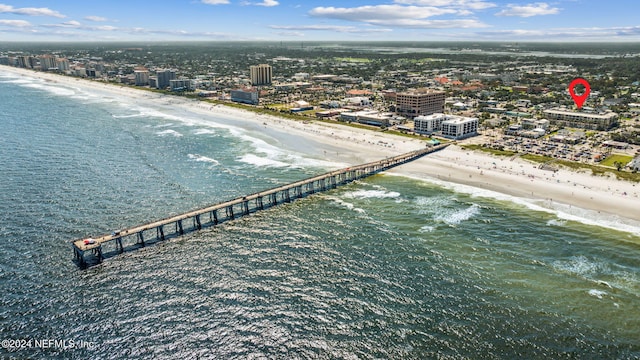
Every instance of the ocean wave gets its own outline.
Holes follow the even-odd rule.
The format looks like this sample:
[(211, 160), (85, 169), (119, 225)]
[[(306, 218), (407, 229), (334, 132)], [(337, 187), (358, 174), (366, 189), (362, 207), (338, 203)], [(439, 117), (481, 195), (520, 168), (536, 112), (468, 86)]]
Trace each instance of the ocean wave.
[(46, 91), (55, 95), (64, 96), (72, 96), (76, 94), (76, 91), (68, 88), (55, 86), (51, 86), (43, 84), (33, 82), (31, 83), (26, 83), (22, 85), (22, 86), (36, 89)]
[(432, 232), (435, 230), (435, 227), (430, 225), (423, 225), (419, 230), (419, 232), (423, 233), (427, 233)]
[(472, 197), (479, 197), (514, 203), (530, 210), (542, 212), (555, 215), (560, 220), (567, 220), (589, 225), (620, 231), (632, 234), (636, 236), (640, 236), (640, 222), (609, 214), (605, 214), (592, 210), (584, 209), (557, 202), (551, 202), (539, 199), (531, 199), (518, 197), (489, 190), (466, 185), (443, 181), (438, 179), (402, 174), (389, 173), (389, 175), (409, 178), (442, 187), (458, 193), (466, 194)]
[(402, 195), (399, 193), (394, 191), (378, 190), (355, 190), (357, 191), (348, 192), (343, 195), (344, 197), (349, 198), (367, 199), (372, 198), (384, 199), (385, 198), (398, 198)]
[(553, 263), (553, 267), (560, 271), (580, 276), (584, 278), (589, 278), (598, 273), (604, 272), (601, 264), (597, 262), (589, 260), (586, 256), (580, 255), (582, 256), (575, 256), (571, 258), (567, 261), (556, 261)]
[(338, 205), (349, 210), (356, 212), (356, 213), (365, 214), (366, 212), (364, 209), (358, 208), (352, 203), (344, 201), (343, 199), (333, 196), (323, 196), (323, 198), (328, 199), (332, 201)]
[(194, 131), (194, 134), (197, 135), (210, 135), (217, 134), (218, 132), (212, 129), (205, 128), (201, 128)]
[(136, 114), (124, 115), (118, 115), (112, 114), (112, 117), (115, 118), (121, 119), (132, 118), (142, 117), (145, 116), (144, 114), (140, 113)]
[(557, 219), (552, 219), (546, 222), (547, 226), (555, 226), (562, 227), (566, 225), (567, 223), (568, 222), (563, 220)]
[(254, 154), (247, 154), (237, 159), (241, 162), (260, 167), (279, 167), (277, 168), (291, 167), (291, 165), (284, 162), (268, 158), (269, 157), (260, 157)]
[(211, 163), (215, 165), (219, 165), (219, 162), (216, 160), (215, 159), (204, 156), (197, 154), (188, 154), (188, 158), (197, 162), (204, 162)]
[(3, 83), (18, 84), (31, 84), (35, 81), (34, 80), (22, 79), (23, 78), (16, 79), (12, 77), (7, 76), (6, 78), (11, 78), (11, 80), (4, 80), (0, 81)]
[(623, 290), (640, 296), (640, 280), (636, 274), (623, 268), (618, 268), (614, 265), (613, 267), (606, 263), (591, 259), (583, 255), (579, 256), (574, 256), (566, 260), (559, 260), (555, 261), (551, 264), (554, 269), (559, 272), (569, 274), (590, 282), (603, 286), (610, 289), (616, 289)]
[(589, 295), (595, 297), (602, 300), (603, 296), (607, 295), (607, 292), (595, 289), (590, 289), (588, 292)]
[(452, 226), (457, 225), (472, 218), (480, 213), (480, 207), (476, 204), (472, 204), (471, 206), (464, 209), (457, 210), (453, 211), (445, 212), (435, 217), (434, 220), (443, 222), (447, 224)]
[(174, 130), (168, 129), (170, 130), (166, 130), (162, 131), (156, 133), (156, 135), (163, 137), (166, 136), (170, 136), (181, 137), (184, 135)]

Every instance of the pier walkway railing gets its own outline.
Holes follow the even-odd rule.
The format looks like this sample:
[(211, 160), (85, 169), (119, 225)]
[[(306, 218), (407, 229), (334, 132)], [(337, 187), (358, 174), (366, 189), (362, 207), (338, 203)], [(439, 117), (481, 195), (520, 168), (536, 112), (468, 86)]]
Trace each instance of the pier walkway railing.
[[(109, 234), (91, 238), (85, 238), (72, 241), (72, 246), (74, 253), (74, 260), (82, 269), (102, 262), (105, 258), (122, 253), (126, 250), (133, 250), (151, 243), (162, 241), (169, 237), (181, 236), (187, 232), (198, 230), (262, 210), (319, 192), (326, 191), (398, 166), (417, 159), (427, 154), (435, 152), (445, 148), (448, 144), (444, 144), (418, 150), (377, 161), (328, 172), (320, 175), (244, 196), (203, 208), (114, 232)], [(107, 251), (108, 245), (113, 249)]]

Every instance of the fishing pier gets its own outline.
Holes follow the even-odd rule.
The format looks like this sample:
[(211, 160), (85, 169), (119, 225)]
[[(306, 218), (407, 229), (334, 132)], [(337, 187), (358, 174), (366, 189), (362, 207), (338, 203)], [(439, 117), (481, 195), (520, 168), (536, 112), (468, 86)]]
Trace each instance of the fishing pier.
[(302, 198), (315, 193), (329, 190), (401, 165), (445, 148), (448, 144), (445, 144), (418, 150), (377, 161), (333, 171), (278, 187), (273, 188), (174, 216), (114, 232), (110, 234), (92, 238), (85, 238), (72, 241), (72, 246), (74, 253), (74, 260), (82, 269), (102, 262), (110, 254), (118, 254), (143, 247), (147, 244), (162, 241), (167, 238), (180, 236), (188, 232), (200, 230), (205, 227), (215, 226), (223, 222), (236, 219), (243, 216)]

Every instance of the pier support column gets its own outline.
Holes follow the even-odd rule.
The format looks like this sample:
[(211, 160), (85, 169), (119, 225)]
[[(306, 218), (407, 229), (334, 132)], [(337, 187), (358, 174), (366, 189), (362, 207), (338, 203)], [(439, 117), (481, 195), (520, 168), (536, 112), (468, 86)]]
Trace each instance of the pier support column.
[(122, 242), (122, 238), (120, 237), (116, 239), (116, 243), (117, 249), (119, 254), (121, 254), (125, 251), (124, 250)]
[(275, 193), (270, 194), (270, 202), (271, 206), (273, 206), (277, 205), (277, 192)]
[(217, 226), (218, 222), (217, 210), (213, 210), (211, 213), (211, 214), (213, 217), (213, 222), (215, 226), (216, 224)]
[(244, 215), (249, 215), (249, 203), (248, 205), (249, 201), (247, 200), (246, 199), (243, 203), (243, 209)]
[(228, 218), (233, 220), (235, 217), (233, 211), (233, 205), (231, 205), (226, 207), (226, 213)]
[(145, 246), (144, 238), (143, 233), (143, 232), (141, 231), (137, 233), (138, 243), (139, 244), (143, 245), (141, 246)]
[(200, 215), (196, 215), (194, 218), (194, 227), (195, 227), (199, 230), (201, 230), (202, 227), (200, 219)]
[(261, 210), (264, 210), (263, 199), (263, 198), (264, 197), (260, 196), (256, 198), (256, 207)]
[(99, 264), (100, 263), (104, 260), (104, 257), (102, 251), (102, 246), (100, 245), (92, 250), (92, 251), (94, 255), (98, 260)]
[(177, 220), (176, 223), (176, 231), (181, 235), (185, 234), (184, 233), (183, 227), (182, 220)]
[(284, 191), (285, 201), (286, 202), (288, 203), (291, 202), (290, 191), (291, 190), (287, 189)]
[(74, 260), (76, 260), (80, 268), (84, 268), (83, 269), (87, 267), (87, 265), (86, 261), (84, 257), (84, 251), (83, 251), (78, 248), (74, 246), (73, 245), (74, 251)]

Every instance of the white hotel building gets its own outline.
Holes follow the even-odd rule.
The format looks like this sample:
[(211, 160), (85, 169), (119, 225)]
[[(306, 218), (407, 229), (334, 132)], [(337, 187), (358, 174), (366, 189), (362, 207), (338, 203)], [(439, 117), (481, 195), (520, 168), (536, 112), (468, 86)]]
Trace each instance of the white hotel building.
[(452, 115), (446, 115), (442, 113), (430, 114), (432, 115), (420, 116), (414, 118), (414, 130), (416, 133), (430, 135), (438, 132), (445, 137), (455, 139), (461, 139), (477, 135), (478, 126), (479, 122), (478, 118), (465, 117)]

